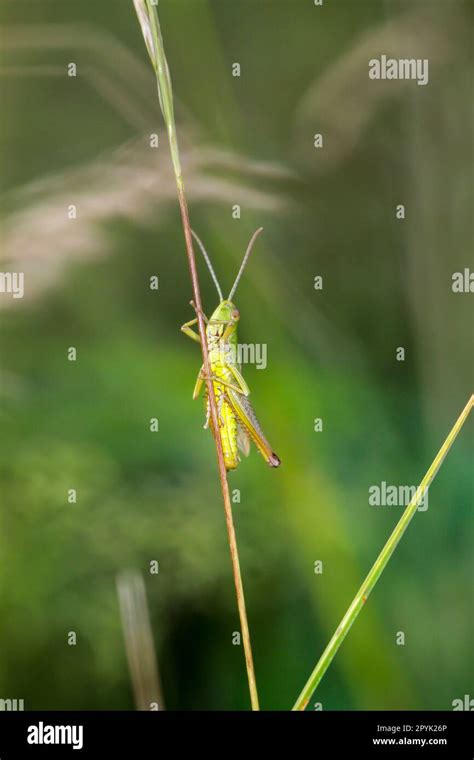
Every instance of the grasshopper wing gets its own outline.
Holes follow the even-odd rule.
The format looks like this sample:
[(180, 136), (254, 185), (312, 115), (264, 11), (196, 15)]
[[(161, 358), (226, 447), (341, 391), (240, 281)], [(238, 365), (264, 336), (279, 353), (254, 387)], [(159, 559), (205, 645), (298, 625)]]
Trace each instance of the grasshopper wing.
[(239, 427), (243, 427), (247, 436), (252, 439), (257, 448), (270, 466), (277, 467), (281, 464), (281, 460), (273, 451), (270, 445), (264, 435), (248, 397), (247, 397), (228, 388), (228, 395), (229, 401), (235, 413), (239, 423)]
[(251, 439), (244, 425), (239, 422), (238, 425), (237, 441), (237, 445), (240, 450), (247, 458), (250, 452), (250, 443)]

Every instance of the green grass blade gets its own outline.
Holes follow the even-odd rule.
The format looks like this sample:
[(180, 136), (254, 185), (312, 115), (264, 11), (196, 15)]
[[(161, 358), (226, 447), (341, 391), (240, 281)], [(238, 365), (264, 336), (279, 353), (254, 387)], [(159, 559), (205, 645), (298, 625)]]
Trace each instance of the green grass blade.
[(292, 710), (304, 710), (346, 636), (362, 609), (414, 515), (426, 489), (430, 486), (448, 452), (455, 440), (467, 418), (474, 404), (474, 395), (472, 395), (451, 430), (420, 484), (414, 496), (406, 508), (403, 514), (356, 595), (315, 667), (294, 705)]
[(171, 154), (178, 186), (182, 186), (182, 177), (175, 122), (171, 79), (164, 48), (160, 25), (156, 5), (150, 0), (133, 0), (135, 8), (145, 42), (157, 79), (158, 98), (168, 132)]

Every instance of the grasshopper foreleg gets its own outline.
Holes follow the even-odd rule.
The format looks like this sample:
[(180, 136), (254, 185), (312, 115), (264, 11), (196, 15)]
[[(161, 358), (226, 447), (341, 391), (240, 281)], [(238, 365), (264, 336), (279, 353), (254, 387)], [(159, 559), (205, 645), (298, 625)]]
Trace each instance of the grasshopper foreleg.
[[(191, 328), (198, 323), (198, 317), (185, 323), (181, 327), (181, 331), (193, 340), (200, 343), (201, 341), (200, 335)], [(190, 303), (195, 310), (196, 314), (201, 313), (203, 319), (206, 324), (208, 323), (208, 319), (204, 313), (195, 306), (194, 301), (190, 301)]]
[(201, 341), (200, 335), (193, 330), (192, 326), (196, 324), (198, 320), (196, 318), (183, 324), (180, 329), (186, 335), (195, 341), (200, 343)]

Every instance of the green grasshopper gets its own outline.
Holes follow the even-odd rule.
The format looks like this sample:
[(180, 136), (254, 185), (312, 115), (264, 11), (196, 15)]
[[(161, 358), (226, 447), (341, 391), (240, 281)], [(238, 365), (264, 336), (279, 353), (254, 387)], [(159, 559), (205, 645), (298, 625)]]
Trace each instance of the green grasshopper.
[[(219, 295), (220, 302), (209, 320), (203, 313), (203, 318), (206, 324), (206, 333), (210, 367), (219, 418), (219, 431), (226, 469), (231, 470), (235, 469), (240, 461), (239, 450), (248, 457), (251, 439), (270, 466), (278, 467), (281, 462), (278, 456), (274, 453), (261, 428), (249, 399), (250, 390), (241, 373), (241, 368), (237, 360), (237, 324), (241, 315), (232, 300), (255, 241), (262, 228), (258, 228), (251, 238), (235, 281), (227, 299), (223, 298), (221, 289), (208, 255), (201, 241), (193, 230), (192, 233), (201, 250)], [(200, 343), (200, 335), (191, 328), (198, 322), (196, 318), (182, 325), (181, 330), (192, 339)], [(193, 399), (198, 398), (205, 380), (204, 365), (198, 375), (193, 394)], [(209, 399), (206, 392), (206, 416), (205, 429), (211, 424)]]

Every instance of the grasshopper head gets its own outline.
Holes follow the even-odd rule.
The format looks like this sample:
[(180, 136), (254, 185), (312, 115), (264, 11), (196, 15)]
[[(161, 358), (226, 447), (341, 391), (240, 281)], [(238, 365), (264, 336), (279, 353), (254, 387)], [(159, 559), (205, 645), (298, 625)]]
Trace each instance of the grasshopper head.
[(240, 317), (240, 313), (234, 304), (228, 300), (222, 300), (213, 313), (210, 319), (210, 323), (215, 322), (228, 323), (229, 325), (236, 324)]
[(213, 313), (206, 328), (207, 335), (216, 339), (228, 341), (233, 344), (237, 339), (237, 324), (240, 316), (239, 312), (233, 303), (228, 300), (222, 300)]

